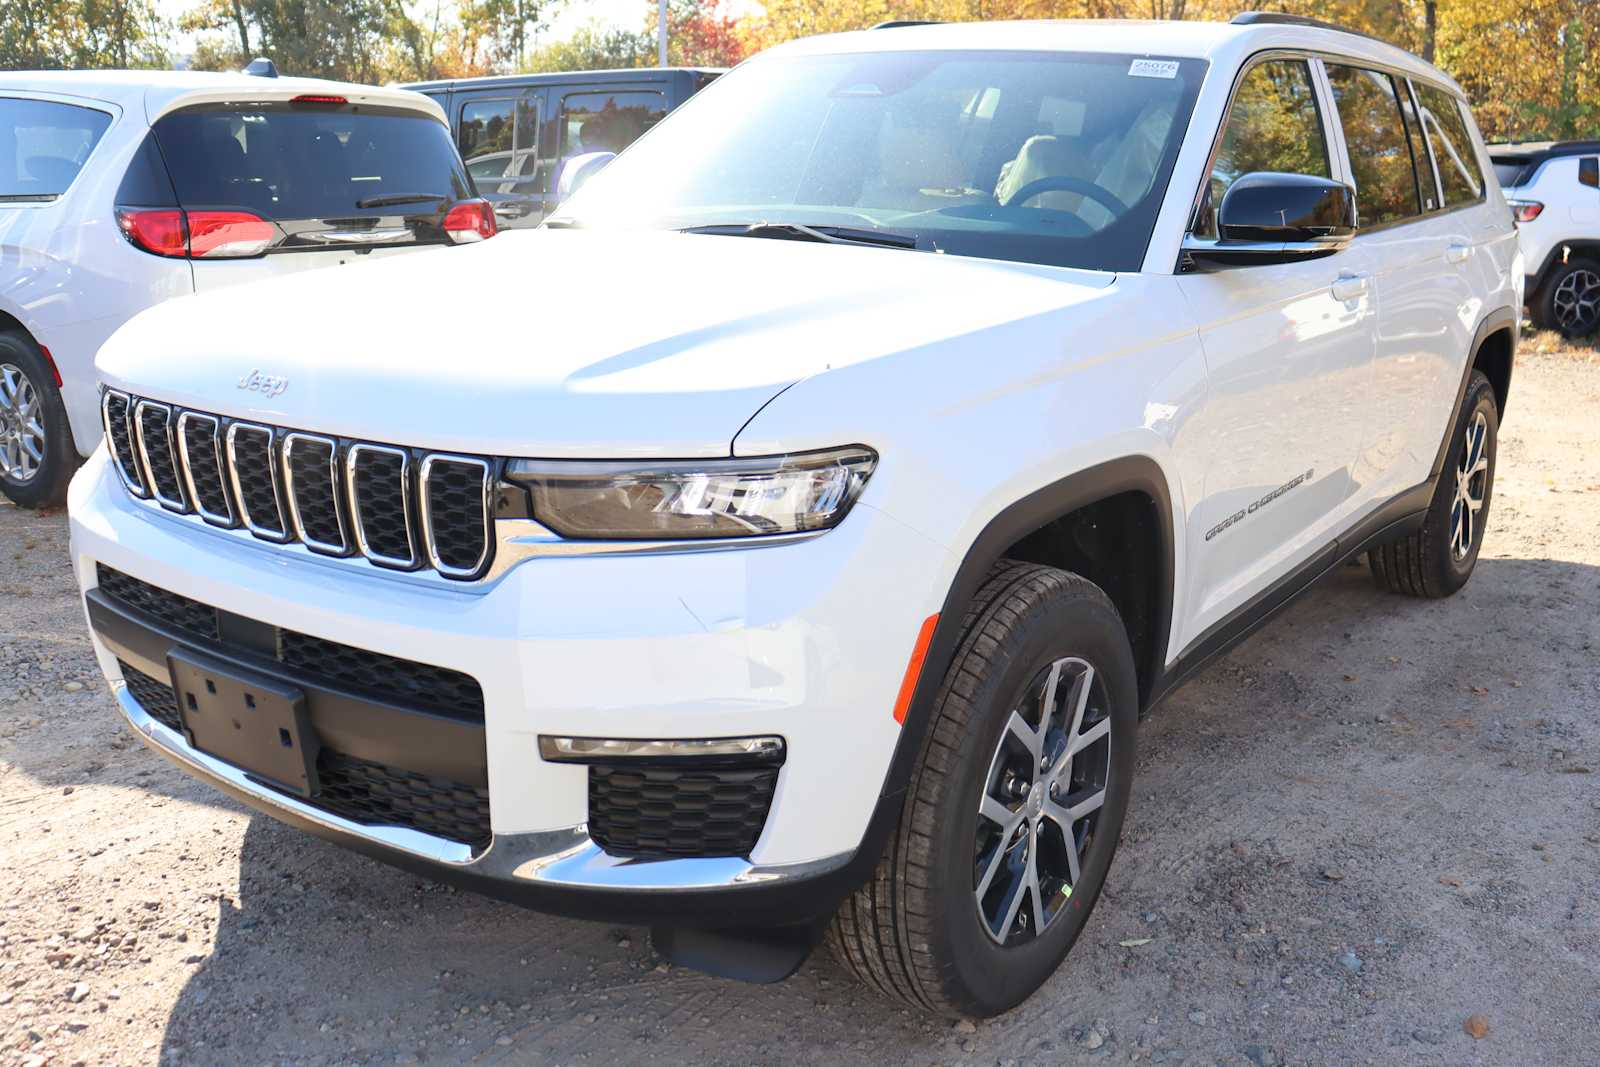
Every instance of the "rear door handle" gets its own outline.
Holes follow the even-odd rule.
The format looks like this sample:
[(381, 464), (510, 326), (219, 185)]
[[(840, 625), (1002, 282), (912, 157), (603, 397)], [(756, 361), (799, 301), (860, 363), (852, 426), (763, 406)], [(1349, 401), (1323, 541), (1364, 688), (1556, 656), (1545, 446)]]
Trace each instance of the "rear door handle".
[(1367, 293), (1369, 286), (1369, 278), (1363, 274), (1342, 273), (1332, 282), (1331, 291), (1334, 298), (1342, 302), (1348, 302), (1358, 300)]
[(1453, 264), (1463, 263), (1471, 256), (1473, 249), (1471, 245), (1457, 243), (1453, 243), (1447, 247), (1445, 254), (1446, 261)]

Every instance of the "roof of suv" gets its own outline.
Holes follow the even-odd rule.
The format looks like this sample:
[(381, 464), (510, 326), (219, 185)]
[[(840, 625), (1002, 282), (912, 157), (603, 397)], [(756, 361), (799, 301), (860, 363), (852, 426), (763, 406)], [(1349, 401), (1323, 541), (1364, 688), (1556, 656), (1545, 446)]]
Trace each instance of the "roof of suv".
[(1111, 52), (1135, 55), (1201, 58), (1223, 65), (1237, 64), (1256, 52), (1276, 47), (1318, 51), (1368, 59), (1461, 91), (1453, 78), (1410, 52), (1366, 35), (1315, 22), (1259, 17), (1231, 22), (1147, 20), (1054, 20), (908, 24), (800, 39), (775, 47), (771, 52), (823, 54), (839, 52), (969, 48), (1020, 51)]
[(263, 77), (241, 73), (109, 70), (105, 71), (16, 71), (0, 73), (0, 95), (13, 91), (48, 94), (116, 104), (124, 108), (137, 108), (141, 103), (150, 122), (176, 106), (199, 102), (286, 99), (298, 95), (339, 95), (359, 103), (403, 107), (426, 112), (443, 121), (443, 112), (432, 99), (403, 89), (298, 77)]

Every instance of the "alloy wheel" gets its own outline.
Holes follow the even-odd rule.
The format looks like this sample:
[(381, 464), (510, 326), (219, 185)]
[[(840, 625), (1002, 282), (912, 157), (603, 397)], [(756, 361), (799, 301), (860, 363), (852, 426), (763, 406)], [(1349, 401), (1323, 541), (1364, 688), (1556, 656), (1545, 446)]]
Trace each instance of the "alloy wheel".
[(1557, 323), (1563, 331), (1576, 336), (1586, 335), (1600, 327), (1600, 274), (1588, 269), (1578, 269), (1570, 272), (1560, 282), (1553, 295), (1552, 302)]
[(1451, 518), (1451, 542), (1452, 558), (1458, 562), (1464, 560), (1472, 549), (1479, 529), (1478, 514), (1484, 506), (1488, 485), (1487, 420), (1483, 412), (1477, 411), (1466, 429), (1463, 442), (1462, 459), (1456, 471), (1456, 486)]
[(1083, 860), (1092, 842), (1106, 798), (1112, 739), (1107, 693), (1092, 664), (1078, 657), (1064, 657), (1038, 672), (1026, 687), (997, 744), (979, 801), (973, 877), (974, 897), (980, 921), (993, 942), (1008, 946), (1020, 944), (1041, 935), (1061, 913), (1081, 880)]
[(14, 484), (27, 483), (33, 479), (45, 457), (46, 439), (40, 398), (33, 384), (24, 372), (14, 364), (0, 364), (0, 474)]

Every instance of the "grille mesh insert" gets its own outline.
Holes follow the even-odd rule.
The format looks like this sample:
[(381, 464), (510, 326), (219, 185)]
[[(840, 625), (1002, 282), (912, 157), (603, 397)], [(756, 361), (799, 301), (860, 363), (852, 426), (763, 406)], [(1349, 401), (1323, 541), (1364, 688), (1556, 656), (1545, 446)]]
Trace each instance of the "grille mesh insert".
[(443, 565), (462, 571), (473, 571), (479, 566), (486, 550), (485, 470), (482, 464), (436, 459), (431, 463), (425, 490), (428, 494), (430, 534), (435, 554)]
[(356, 518), (370, 553), (409, 563), (414, 561), (406, 504), (408, 489), (405, 457), (400, 453), (370, 449), (358, 451), (354, 469), (354, 488), (358, 512)]
[(686, 857), (749, 856), (764, 827), (778, 777), (778, 767), (743, 769), (699, 769), (662, 766), (593, 765), (588, 772), (589, 835), (610, 855), (630, 857)]
[(189, 474), (194, 486), (197, 506), (212, 514), (231, 521), (232, 509), (222, 474), (222, 467), (216, 420), (201, 416), (190, 416), (185, 420), (182, 438)]
[(146, 713), (169, 728), (182, 733), (183, 726), (174, 691), (169, 682), (156, 679), (119, 660), (118, 663), (129, 693)]
[(156, 407), (146, 407), (136, 412), (144, 445), (144, 452), (154, 489), (160, 497), (176, 503), (186, 500), (180, 481), (168, 435), (168, 423), (170, 412)]
[(140, 493), (146, 492), (142, 470), (135, 457), (135, 449), (130, 429), (129, 416), (130, 404), (125, 396), (108, 392), (105, 402), (106, 421), (113, 453), (125, 479)]
[(306, 538), (333, 547), (318, 550), (344, 552), (346, 543), (339, 514), (338, 496), (339, 492), (333, 474), (335, 447), (331, 442), (316, 439), (292, 438), (285, 446), (285, 464), (291, 475), (294, 504)]
[(423, 707), (451, 717), (482, 723), (485, 710), (481, 688), (473, 677), (457, 671), (364, 650), (288, 630), (279, 631), (279, 660), (285, 665), (324, 678), (340, 686), (396, 703)]
[(238, 426), (234, 428), (233, 459), (241, 496), (241, 506), (250, 521), (260, 528), (279, 538), (287, 536), (285, 522), (278, 500), (273, 473), (273, 436), (270, 431), (259, 428)]

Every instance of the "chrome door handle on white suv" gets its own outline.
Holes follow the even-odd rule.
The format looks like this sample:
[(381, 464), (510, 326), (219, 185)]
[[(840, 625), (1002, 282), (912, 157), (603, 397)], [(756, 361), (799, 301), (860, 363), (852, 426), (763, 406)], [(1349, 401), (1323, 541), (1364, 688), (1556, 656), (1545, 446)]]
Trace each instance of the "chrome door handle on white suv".
[(1331, 291), (1335, 299), (1344, 302), (1358, 300), (1368, 292), (1369, 286), (1369, 279), (1367, 275), (1350, 273), (1346, 272), (1339, 275), (1332, 284)]

